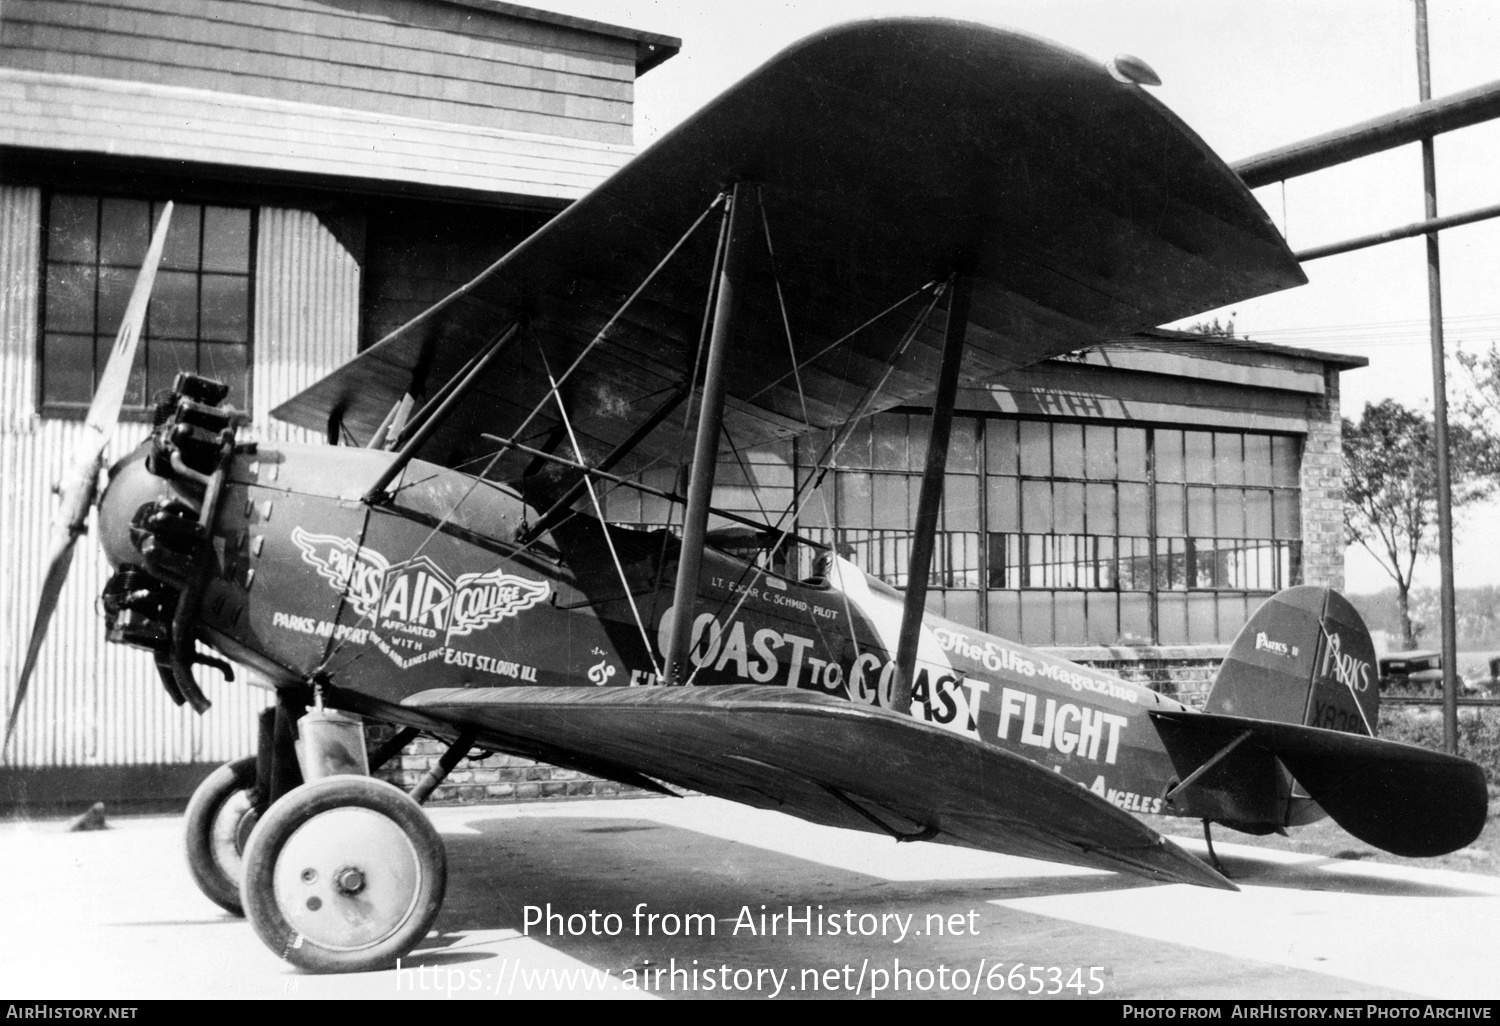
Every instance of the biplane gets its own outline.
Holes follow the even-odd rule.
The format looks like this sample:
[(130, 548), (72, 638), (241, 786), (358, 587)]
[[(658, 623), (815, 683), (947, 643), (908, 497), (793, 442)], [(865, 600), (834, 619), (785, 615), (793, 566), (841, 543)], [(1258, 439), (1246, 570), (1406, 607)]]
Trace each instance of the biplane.
[[(1235, 885), (1131, 813), (1162, 813), (1264, 834), (1328, 815), (1358, 838), (1403, 855), (1432, 855), (1469, 844), (1486, 819), (1485, 777), (1470, 761), (1376, 739), (1375, 653), (1356, 612), (1335, 592), (1303, 585), (1269, 599), (1236, 640), (1202, 712), (1143, 687), (923, 612), (956, 387), (1306, 280), (1284, 242), (1239, 178), (1143, 86), (1154, 76), (1135, 59), (1105, 65), (1032, 37), (971, 24), (904, 18), (839, 26), (792, 46), (697, 113), (462, 288), (275, 410), (276, 417), (328, 434), (325, 447), (246, 441), (224, 385), (186, 373), (160, 402), (149, 438), (98, 481), (165, 232), (159, 228), (88, 421), (94, 440), (65, 481), (57, 545), (6, 739), (90, 507), (114, 574), (102, 596), (109, 639), (151, 651), (171, 698), (205, 709), (195, 667), (215, 664), (275, 693), (255, 753), (212, 774), (192, 799), (187, 818), (189, 867), (207, 897), (248, 919), (273, 952), (309, 972), (379, 968), (414, 949), (433, 926), (447, 882), (443, 845), (418, 805), (470, 753), (508, 752), (657, 791), (685, 788), (901, 841), (930, 840), (1209, 887)], [(790, 437), (825, 439), (819, 466), (831, 466), (851, 423), (911, 403), (932, 407), (932, 431), (903, 592), (796, 528), (795, 509), (757, 521), (711, 506), (720, 454)], [(419, 733), (443, 740), (447, 751), (411, 795), (370, 775)], [(612, 523), (603, 501), (615, 489), (648, 490), (681, 512), (670, 530)], [(396, 727), (391, 741), (367, 751), (364, 724)], [(816, 501), (821, 472), (797, 482), (795, 505)], [(676, 489), (642, 482), (654, 467), (674, 468)]]

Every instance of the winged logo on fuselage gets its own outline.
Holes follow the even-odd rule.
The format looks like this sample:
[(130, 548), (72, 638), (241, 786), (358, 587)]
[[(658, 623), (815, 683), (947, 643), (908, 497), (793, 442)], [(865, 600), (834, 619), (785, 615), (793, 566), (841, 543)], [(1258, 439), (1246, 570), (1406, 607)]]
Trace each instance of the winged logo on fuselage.
[(389, 562), (381, 555), (340, 536), (309, 533), (299, 526), (293, 529), (291, 537), (301, 552), (303, 561), (315, 568), (334, 590), (344, 594), (350, 605), (363, 617), (372, 619), (378, 616)]
[[(468, 636), (545, 601), (551, 592), (549, 582), (531, 580), (496, 568), (486, 572), (461, 574), (456, 580), (425, 555), (393, 564), (384, 556), (345, 537), (312, 533), (296, 526), (291, 535), (304, 560), (336, 591), (342, 594), (362, 619), (372, 621), (376, 629), (446, 645), (452, 638)], [(387, 648), (387, 653), (403, 667), (414, 663)]]
[(545, 600), (551, 592), (547, 581), (534, 581), (496, 569), (483, 573), (469, 573), (458, 576), (448, 629), (449, 636), (464, 636), (514, 615)]

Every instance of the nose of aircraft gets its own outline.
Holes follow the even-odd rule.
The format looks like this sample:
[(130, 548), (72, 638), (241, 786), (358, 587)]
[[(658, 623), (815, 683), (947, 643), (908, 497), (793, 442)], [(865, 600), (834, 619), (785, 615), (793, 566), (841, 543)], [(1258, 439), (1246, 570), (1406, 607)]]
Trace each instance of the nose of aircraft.
[(143, 444), (110, 468), (107, 485), (99, 501), (99, 541), (111, 566), (141, 562), (141, 555), (132, 542), (130, 533), (132, 520), (142, 506), (173, 493), (168, 481), (151, 473), (146, 466), (147, 445)]

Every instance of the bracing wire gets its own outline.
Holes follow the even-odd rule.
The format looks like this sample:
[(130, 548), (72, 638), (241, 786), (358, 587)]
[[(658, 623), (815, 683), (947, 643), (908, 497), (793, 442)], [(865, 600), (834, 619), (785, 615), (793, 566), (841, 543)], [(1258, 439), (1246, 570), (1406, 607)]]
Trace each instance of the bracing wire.
[[(601, 505), (589, 474), (584, 473), (583, 480), (612, 560), (637, 627), (640, 632), (647, 655), (651, 659), (653, 671), (658, 678), (662, 678), (662, 670), (656, 659), (650, 639), (634, 597), (628, 577), (620, 560)], [(554, 377), (544, 349), (538, 341), (538, 350), (548, 377), (551, 393), (577, 459), (583, 463), (584, 456), (574, 431), (559, 389), (559, 382)]]
[[(726, 194), (720, 193), (702, 212), (617, 310), (555, 383), (554, 389), (559, 388), (603, 340), (611, 328), (696, 232), (711, 212), (726, 200)], [(413, 552), (413, 556), (420, 554), (431, 541), (448, 523), (461, 505), (470, 497), (480, 481), (487, 477), (507, 450), (503, 447), (498, 449), (485, 466)], [(549, 396), (545, 394), (517, 429), (511, 432), (511, 438), (519, 437), (539, 414), (549, 401)]]

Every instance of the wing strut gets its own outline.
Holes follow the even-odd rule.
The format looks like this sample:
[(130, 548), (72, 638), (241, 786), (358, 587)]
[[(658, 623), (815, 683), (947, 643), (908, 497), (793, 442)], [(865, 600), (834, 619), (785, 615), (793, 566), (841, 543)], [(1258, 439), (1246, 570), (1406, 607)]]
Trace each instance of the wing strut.
[(936, 826), (928, 825), (917, 831), (905, 833), (898, 830), (875, 815), (843, 791), (823, 783), (824, 790), (876, 827), (878, 831), (887, 833), (899, 843), (931, 840), (942, 832)]
[(705, 366), (687, 506), (684, 515), (681, 551), (674, 590), (674, 602), (669, 625), (664, 679), (669, 686), (683, 683), (697, 592), (726, 394), (724, 363), (734, 311), (735, 281), (743, 261), (749, 233), (742, 209), (750, 190), (742, 183), (735, 183), (724, 212), (728, 227), (726, 248), (715, 296), (714, 318)]
[[(880, 392), (914, 339), (924, 326), (948, 285), (935, 281), (929, 283), (845, 336), (844, 341), (915, 296), (929, 290), (933, 293), (930, 302), (904, 335), (887, 361), (886, 371), (879, 382), (868, 390), (856, 409), (855, 413), (833, 429), (832, 436), (815, 462), (817, 474), (808, 476), (797, 488), (791, 504), (772, 528), (781, 532), (772, 553), (788, 540), (821, 549), (829, 546), (814, 543), (791, 532), (790, 527), (780, 526), (790, 511), (802, 505), (808, 493), (819, 489), (826, 474), (836, 463), (838, 453), (849, 438), (853, 425), (865, 416), (871, 402)], [(741, 589), (738, 600), (724, 622), (733, 622), (765, 568), (755, 566), (755, 578), (750, 587)], [(848, 595), (840, 588), (850, 640), (856, 654), (860, 655), (860, 645), (853, 626), (855, 621), (849, 606)], [(786, 329), (789, 351), (795, 349), (787, 320), (783, 310), (783, 324)], [(797, 374), (798, 391), (805, 407), (799, 374)], [(769, 229), (767, 225), (767, 244), (770, 251)], [(693, 679), (690, 675), (686, 684), (692, 685)], [(715, 509), (720, 516), (731, 516)], [(823, 498), (826, 513), (826, 494)]]
[(970, 283), (966, 274), (955, 275), (951, 293), (937, 390), (934, 400), (928, 450), (919, 496), (914, 535), (909, 563), (897, 657), (897, 668), (893, 684), (892, 709), (904, 714), (910, 711), (915, 666), (947, 459), (953, 411), (968, 319)]
[(374, 504), (385, 497), (387, 487), (401, 472), (431, 435), (444, 420), (453, 407), (467, 394), (493, 362), (508, 349), (519, 330), (520, 322), (514, 322), (490, 343), (488, 350), (480, 360), (472, 366), (439, 407), (427, 417), (405, 443), (392, 461), (364, 496), (363, 502)]

